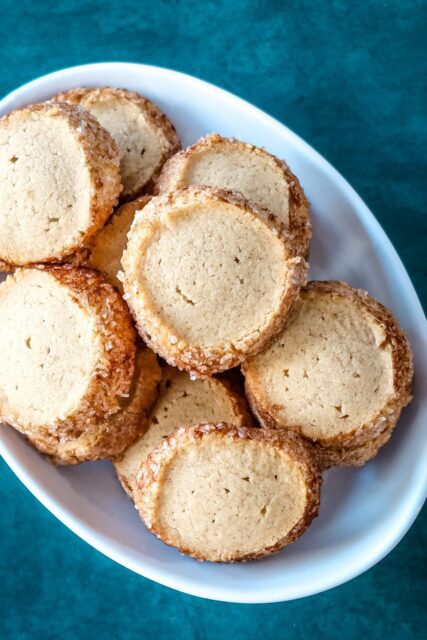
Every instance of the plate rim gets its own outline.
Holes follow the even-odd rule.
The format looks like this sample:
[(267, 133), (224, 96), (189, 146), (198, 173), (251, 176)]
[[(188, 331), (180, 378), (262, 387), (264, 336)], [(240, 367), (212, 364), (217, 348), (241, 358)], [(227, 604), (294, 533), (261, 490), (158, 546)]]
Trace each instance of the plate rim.
[[(49, 494), (0, 439), (0, 454), (11, 469), (28, 490), (61, 522), (84, 541), (117, 563), (136, 573), (165, 586), (194, 596), (219, 601), (246, 604), (282, 602), (317, 594), (340, 585), (360, 575), (382, 560), (400, 542), (415, 520), (424, 502), (427, 491), (427, 464), (424, 475), (413, 489), (410, 500), (405, 501), (406, 514), (400, 518), (380, 552), (373, 552), (356, 564), (342, 570), (337, 579), (337, 571), (317, 582), (314, 588), (311, 582), (290, 594), (289, 589), (281, 590), (280, 585), (264, 589), (260, 592), (250, 593), (233, 588), (225, 593), (222, 587), (197, 583), (194, 587), (194, 580), (183, 582), (182, 578), (171, 576), (164, 571), (143, 566), (117, 543), (113, 546), (105, 536), (76, 517)], [(24, 84), (5, 95), (0, 101), (0, 110), (7, 109), (8, 105), (41, 82), (57, 77), (63, 80), (65, 76), (87, 71), (100, 72), (108, 67), (133, 69), (182, 77), (186, 81), (199, 83), (222, 94), (223, 98), (237, 102), (240, 106), (265, 122), (270, 128), (283, 130), (304, 155), (310, 157), (351, 201), (363, 226), (371, 238), (381, 241), (382, 251), (395, 265), (411, 299), (411, 315), (421, 327), (423, 335), (427, 338), (427, 322), (418, 296), (400, 257), (386, 233), (366, 204), (344, 177), (317, 151), (280, 121), (244, 99), (223, 88), (189, 74), (163, 67), (132, 62), (111, 61), (83, 64), (60, 69), (38, 77)]]

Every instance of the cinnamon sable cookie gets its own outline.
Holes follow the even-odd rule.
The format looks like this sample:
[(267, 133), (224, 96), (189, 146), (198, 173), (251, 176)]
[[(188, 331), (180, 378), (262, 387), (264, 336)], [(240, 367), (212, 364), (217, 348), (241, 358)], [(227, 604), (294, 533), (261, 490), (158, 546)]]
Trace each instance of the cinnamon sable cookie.
[(237, 427), (223, 423), (200, 425), (180, 430), (163, 441), (149, 457), (137, 475), (134, 498), (141, 517), (148, 528), (164, 542), (197, 559), (215, 562), (232, 562), (253, 559), (276, 552), (299, 537), (317, 514), (320, 498), (321, 479), (313, 454), (301, 438), (293, 433), (267, 431), (262, 429)]
[(109, 282), (123, 292), (123, 287), (121, 278), (121, 261), (122, 255), (127, 244), (127, 236), (135, 216), (136, 212), (141, 211), (150, 200), (150, 196), (143, 196), (133, 201), (125, 204), (119, 207), (113, 214), (108, 222), (96, 236), (88, 250), (88, 256), (85, 261), (87, 265), (104, 273)]
[(127, 198), (135, 197), (144, 189), (146, 190), (153, 185), (165, 160), (180, 149), (180, 142), (173, 125), (154, 103), (137, 93), (110, 87), (100, 88), (79, 88), (56, 95), (54, 99), (81, 106), (95, 116), (102, 126), (108, 130), (119, 146), (122, 156), (120, 170), (123, 187), (123, 196)]
[(161, 370), (155, 354), (149, 348), (141, 346), (137, 350), (135, 361), (135, 369), (128, 393), (121, 395), (119, 399), (120, 409), (107, 417), (92, 419), (88, 422), (83, 430), (72, 430), (65, 433), (61, 430), (39, 429), (27, 439), (40, 451), (49, 456), (52, 462), (59, 465), (65, 465), (77, 464), (89, 460), (110, 458), (121, 454), (143, 433), (149, 413), (158, 395), (158, 387), (161, 377)]
[(217, 134), (210, 134), (189, 147), (173, 156), (164, 166), (156, 186), (157, 193), (167, 192), (193, 185), (205, 185), (238, 191), (250, 201), (272, 213), (280, 224), (281, 231), (287, 232), (292, 239), (292, 245), (296, 255), (306, 256), (311, 236), (311, 228), (308, 211), (309, 205), (299, 181), (284, 161), (280, 160), (263, 149), (236, 139), (223, 137)]
[(104, 224), (117, 201), (121, 189), (119, 171), (119, 151), (113, 139), (89, 113), (69, 105), (49, 102), (33, 105), (13, 112), (0, 119), (0, 269), (5, 270), (42, 262), (60, 262), (81, 250)]
[[(34, 441), (39, 449), (60, 458), (62, 447), (69, 441), (78, 438), (88, 430), (121, 410), (123, 401), (129, 395), (135, 367), (135, 333), (127, 307), (116, 290), (107, 283), (102, 275), (89, 269), (66, 266), (47, 267), (41, 268), (19, 269), (0, 285), (0, 314), (2, 318), (2, 330), (0, 334), (0, 420), (10, 424)], [(92, 457), (98, 457), (95, 446)]]
[(411, 400), (412, 358), (407, 338), (390, 312), (364, 292), (341, 282), (315, 282), (308, 284), (301, 292), (300, 302), (282, 333), (265, 351), (244, 363), (243, 370), (248, 398), (254, 411), (263, 425), (273, 427), (287, 427), (295, 430), (314, 442), (324, 466), (354, 464), (360, 464), (372, 457), (388, 439), (399, 418), (402, 409)]
[(123, 260), (125, 296), (135, 318), (141, 335), (148, 344), (172, 365), (201, 376), (206, 376), (234, 367), (250, 355), (259, 352), (272, 337), (280, 331), (305, 279), (306, 265), (302, 258), (293, 256), (289, 243), (279, 232), (273, 217), (256, 208), (239, 194), (208, 187), (192, 187), (154, 198), (145, 207), (142, 218), (133, 222)]
[(146, 424), (143, 434), (132, 446), (127, 449), (121, 458), (115, 461), (115, 467), (119, 478), (126, 492), (131, 496), (137, 473), (149, 454), (168, 436), (180, 427), (211, 421), (219, 422), (226, 421), (237, 426), (250, 425), (252, 421), (244, 397), (238, 394), (226, 381), (219, 378), (210, 378), (195, 380), (191, 380), (188, 374), (166, 366), (160, 387), (159, 398)]

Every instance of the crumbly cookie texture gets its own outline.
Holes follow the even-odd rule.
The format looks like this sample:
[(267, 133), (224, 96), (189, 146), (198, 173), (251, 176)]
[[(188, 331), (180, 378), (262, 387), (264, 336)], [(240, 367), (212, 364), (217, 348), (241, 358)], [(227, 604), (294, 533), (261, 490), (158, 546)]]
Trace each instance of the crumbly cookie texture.
[(108, 87), (101, 88), (79, 88), (56, 95), (55, 100), (79, 105), (89, 111), (112, 136), (116, 141), (122, 154), (120, 170), (123, 186), (123, 197), (133, 198), (143, 191), (150, 192), (164, 163), (169, 157), (180, 149), (180, 142), (174, 127), (170, 121), (155, 104), (146, 98), (134, 92)]
[(106, 419), (120, 410), (123, 397), (127, 397), (134, 374), (135, 358), (135, 333), (128, 308), (118, 293), (101, 274), (89, 269), (69, 266), (42, 266), (38, 268), (18, 269), (0, 285), (0, 313), (2, 317), (2, 331), (0, 335), (0, 420), (10, 424), (30, 438), (49, 439), (50, 434), (60, 442), (80, 435), (95, 422)]
[(297, 178), (291, 171), (286, 163), (260, 148), (233, 138), (226, 138), (214, 133), (203, 138), (186, 149), (176, 154), (164, 165), (156, 186), (156, 193), (163, 193), (194, 185), (204, 185), (228, 189), (242, 193), (246, 198), (274, 215), (280, 225), (281, 232), (288, 235), (295, 255), (307, 256), (311, 233), (311, 226), (309, 218), (309, 203)]
[(143, 196), (131, 202), (123, 204), (116, 210), (107, 223), (95, 237), (91, 245), (87, 249), (87, 256), (85, 260), (86, 265), (104, 273), (108, 281), (119, 289), (123, 293), (121, 259), (127, 244), (127, 236), (133, 221), (136, 212), (141, 211), (150, 200), (150, 196)]
[(0, 191), (0, 270), (11, 270), (17, 266), (25, 266), (40, 262), (49, 263), (62, 262), (82, 249), (105, 223), (118, 199), (121, 188), (119, 170), (120, 155), (116, 144), (108, 132), (101, 127), (96, 119), (87, 112), (77, 107), (58, 103), (48, 102), (33, 105), (13, 112), (0, 119), (0, 180), (2, 187)]
[(221, 378), (211, 378), (191, 380), (187, 372), (183, 372), (167, 366), (164, 370), (158, 399), (146, 424), (146, 428), (141, 436), (133, 445), (129, 447), (119, 459), (115, 460), (115, 467), (120, 481), (126, 492), (131, 496), (137, 473), (151, 452), (168, 436), (182, 426), (188, 426), (204, 422), (215, 422), (226, 421), (239, 427), (243, 425), (251, 425), (253, 421), (247, 406), (244, 396), (234, 389), (228, 381)]
[(239, 194), (209, 187), (191, 187), (153, 198), (141, 214), (136, 215), (129, 234), (128, 244), (122, 258), (125, 296), (135, 318), (141, 336), (151, 347), (172, 365), (198, 376), (208, 376), (231, 368), (262, 349), (269, 340), (281, 330), (305, 280), (307, 266), (303, 258), (294, 256), (287, 241), (279, 232), (273, 216), (254, 206)]
[(297, 434), (283, 431), (270, 432), (262, 429), (239, 427), (221, 423), (199, 425), (179, 430), (164, 440), (147, 459), (137, 476), (134, 498), (141, 517), (148, 528), (164, 542), (197, 559), (215, 562), (232, 562), (248, 560), (275, 553), (301, 535), (317, 514), (320, 500), (321, 478), (312, 451)]
[(373, 456), (381, 444), (386, 442), (396, 424), (402, 410), (411, 400), (412, 358), (407, 338), (390, 312), (365, 292), (338, 281), (313, 281), (301, 290), (300, 300), (286, 327), (274, 342), (262, 353), (244, 363), (243, 370), (247, 395), (253, 410), (263, 426), (292, 428), (313, 441), (322, 457), (322, 465), (362, 463)]
[(29, 440), (38, 450), (47, 455), (54, 464), (63, 465), (74, 465), (85, 461), (111, 458), (121, 454), (143, 433), (149, 413), (158, 396), (158, 388), (161, 377), (161, 370), (155, 354), (147, 347), (141, 346), (137, 349), (135, 364), (135, 371), (128, 393), (120, 396), (120, 410), (102, 419), (94, 419), (85, 425), (84, 429), (64, 433), (60, 430), (39, 429), (30, 436)]

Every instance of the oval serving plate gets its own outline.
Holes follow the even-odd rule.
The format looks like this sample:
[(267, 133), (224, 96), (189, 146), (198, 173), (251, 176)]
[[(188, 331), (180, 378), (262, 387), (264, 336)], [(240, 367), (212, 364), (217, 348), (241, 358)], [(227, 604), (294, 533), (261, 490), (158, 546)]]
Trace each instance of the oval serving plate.
[(283, 125), (248, 103), (221, 89), (190, 76), (153, 66), (123, 63), (101, 63), (65, 69), (37, 79), (11, 93), (0, 102), (0, 115), (26, 104), (46, 99), (58, 92), (80, 86), (117, 86), (140, 92), (157, 102), (175, 124), (184, 146), (213, 131), (254, 143), (287, 160), (301, 181), (311, 204), (314, 235), (310, 253), (310, 278), (341, 279), (367, 290), (390, 308), (408, 333), (415, 356), (415, 399), (406, 411), (391, 441), (374, 460), (361, 469), (335, 469), (326, 473), (320, 515), (303, 537), (275, 556), (241, 565), (216, 565), (196, 562), (167, 547), (146, 531), (116, 479), (110, 462), (87, 463), (77, 467), (56, 468), (49, 464), (13, 429), (5, 426), (0, 429), (0, 453), (25, 486), (61, 521), (85, 541), (120, 564), (159, 583), (193, 595), (230, 602), (261, 603), (289, 600), (320, 592), (340, 584), (362, 573), (381, 559), (397, 544), (413, 522), (425, 498), (427, 482), (427, 439), (424, 432), (427, 419), (427, 398), (420, 391), (427, 388), (427, 326), (421, 306), (407, 274), (393, 247), (373, 215), (347, 182), (313, 149)]

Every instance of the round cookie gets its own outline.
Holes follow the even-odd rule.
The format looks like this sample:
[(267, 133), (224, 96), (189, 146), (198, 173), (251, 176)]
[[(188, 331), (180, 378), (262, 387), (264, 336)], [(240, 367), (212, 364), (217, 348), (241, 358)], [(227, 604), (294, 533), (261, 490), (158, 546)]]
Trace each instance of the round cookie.
[(386, 433), (391, 433), (403, 408), (411, 400), (412, 359), (408, 342), (396, 320), (387, 309), (364, 292), (341, 282), (321, 282), (313, 281), (301, 290), (300, 301), (285, 328), (273, 343), (262, 353), (244, 363), (243, 370), (247, 395), (254, 411), (264, 426), (292, 428), (320, 446), (323, 457), (329, 453), (331, 462), (347, 464), (351, 458), (362, 461), (363, 456), (376, 450), (375, 442)]
[(101, 88), (79, 88), (56, 95), (54, 99), (81, 106), (95, 116), (103, 127), (108, 130), (119, 146), (122, 156), (120, 170), (123, 187), (123, 196), (127, 198), (136, 197), (143, 189), (147, 191), (154, 183), (165, 160), (180, 149), (180, 142), (173, 125), (154, 103), (136, 93), (117, 88), (103, 87)]
[(96, 236), (88, 250), (89, 254), (86, 260), (87, 266), (99, 270), (104, 273), (109, 282), (123, 292), (123, 287), (120, 277), (123, 278), (121, 271), (121, 258), (124, 250), (127, 244), (127, 236), (133, 221), (136, 212), (141, 211), (150, 199), (150, 196), (142, 196), (134, 201), (124, 204), (117, 209), (106, 224)]
[(236, 562), (261, 557), (276, 552), (299, 537), (317, 514), (320, 499), (321, 477), (309, 447), (295, 433), (274, 432), (219, 423), (199, 425), (180, 430), (166, 439), (149, 457), (137, 475), (134, 498), (141, 517), (148, 528), (164, 542), (197, 559), (215, 562)]
[(135, 334), (128, 309), (116, 290), (107, 283), (101, 274), (89, 269), (65, 266), (18, 269), (0, 285), (0, 312), (2, 319), (2, 330), (0, 334), (0, 419), (41, 444), (44, 437), (49, 440), (50, 435), (60, 443), (68, 439), (78, 437), (93, 424), (107, 418), (121, 410), (123, 398), (128, 396), (135, 369)]
[(86, 424), (83, 430), (70, 431), (64, 434), (59, 430), (54, 430), (47, 428), (39, 428), (28, 440), (40, 451), (49, 456), (54, 464), (65, 465), (74, 465), (85, 461), (109, 458), (122, 454), (142, 432), (149, 413), (157, 397), (159, 383), (161, 379), (161, 370), (155, 354), (145, 346), (137, 349), (135, 361), (135, 371), (128, 393), (120, 396), (120, 410), (102, 419), (95, 419)]
[(124, 452), (123, 456), (115, 461), (115, 467), (120, 481), (126, 492), (131, 496), (137, 472), (148, 456), (165, 438), (182, 426), (187, 426), (205, 422), (215, 422), (226, 421), (237, 426), (250, 425), (252, 421), (247, 408), (244, 398), (232, 389), (230, 383), (218, 378), (210, 378), (191, 380), (187, 373), (167, 366), (164, 371), (158, 399), (146, 424), (144, 432), (138, 440)]
[(172, 365), (204, 377), (234, 367), (246, 358), (259, 352), (272, 337), (280, 331), (305, 279), (307, 265), (302, 258), (293, 256), (288, 241), (279, 233), (271, 216), (253, 206), (239, 194), (208, 187), (191, 187), (155, 198), (145, 206), (143, 218), (134, 221), (129, 234), (128, 246), (122, 257), (125, 296), (136, 320), (141, 335), (151, 347)]
[(163, 193), (194, 185), (204, 185), (222, 188), (240, 192), (249, 200), (273, 214), (280, 224), (281, 231), (287, 232), (292, 240), (292, 245), (296, 255), (307, 256), (311, 233), (311, 226), (308, 213), (309, 205), (299, 181), (284, 161), (280, 160), (263, 149), (236, 139), (223, 137), (217, 134), (210, 134), (186, 149), (176, 154), (164, 165), (156, 187), (156, 193)]
[(49, 102), (33, 105), (13, 112), (0, 119), (0, 228), (0, 269), (9, 270), (16, 266), (25, 266), (42, 262), (60, 262), (79, 251), (105, 223), (117, 201), (121, 189), (119, 171), (119, 152), (113, 139), (89, 113), (69, 105)]

